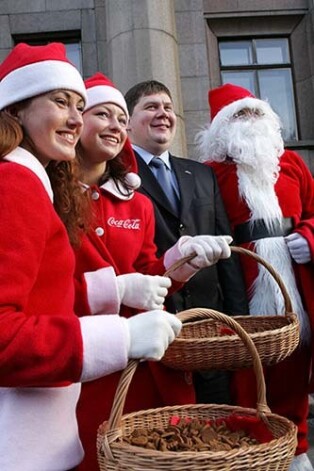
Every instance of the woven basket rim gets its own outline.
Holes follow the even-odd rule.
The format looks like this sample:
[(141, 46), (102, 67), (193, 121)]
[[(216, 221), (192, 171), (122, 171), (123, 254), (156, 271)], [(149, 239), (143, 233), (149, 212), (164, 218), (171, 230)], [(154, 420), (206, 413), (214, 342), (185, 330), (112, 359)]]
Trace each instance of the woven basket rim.
[[(293, 328), (298, 325), (298, 320), (296, 314), (292, 313), (288, 315), (280, 315), (269, 316), (265, 315), (261, 316), (233, 316), (231, 317), (237, 321), (240, 319), (248, 320), (249, 319), (263, 320), (265, 319), (269, 320), (273, 317), (280, 317), (285, 324), (279, 327), (267, 329), (262, 332), (250, 332), (249, 334), (252, 339), (264, 337), (269, 337), (274, 336), (280, 333), (281, 334), (285, 329), (287, 330)], [(181, 342), (189, 343), (202, 342), (206, 341), (207, 342), (211, 340), (218, 341), (225, 341), (227, 337), (230, 341), (235, 339), (240, 342), (242, 342), (236, 333), (234, 334), (227, 334), (223, 335), (198, 338), (199, 337), (192, 337), (186, 338), (178, 336), (174, 341), (176, 343), (183, 343)], [(183, 328), (185, 329), (194, 324), (203, 323), (213, 323), (216, 321), (212, 319), (202, 319), (198, 321), (189, 322), (183, 323)], [(257, 320), (257, 324), (259, 323)]]
[[(155, 415), (161, 412), (166, 412), (174, 410), (181, 410), (190, 409), (197, 411), (198, 409), (205, 410), (217, 410), (230, 411), (230, 414), (235, 411), (240, 414), (241, 412), (245, 415), (253, 416), (257, 417), (259, 411), (255, 408), (248, 408), (240, 406), (235, 405), (223, 404), (213, 404), (199, 403), (195, 404), (190, 404), (179, 405), (169, 406), (164, 406), (156, 408), (147, 409), (143, 409), (138, 411), (127, 413), (122, 415), (121, 420), (121, 426), (111, 430), (117, 431), (121, 429), (123, 422), (134, 417), (138, 418), (142, 416)], [(265, 416), (277, 419), (288, 424), (294, 424), (290, 420), (285, 417), (279, 415), (270, 411), (264, 413)], [(100, 427), (100, 429), (103, 425), (109, 423), (106, 420)]]
[(297, 427), (293, 422), (286, 418), (277, 414), (270, 412), (265, 413), (266, 418), (286, 426), (287, 430), (283, 436), (276, 437), (268, 442), (251, 445), (247, 447), (241, 447), (226, 451), (225, 450), (215, 451), (182, 451), (178, 452), (172, 451), (164, 451), (147, 449), (143, 447), (131, 445), (118, 440), (128, 435), (123, 434), (123, 424), (133, 417), (135, 417), (139, 420), (144, 416), (155, 415), (168, 411), (185, 410), (190, 411), (191, 409), (197, 412), (198, 409), (211, 411), (213, 410), (226, 412), (230, 411), (230, 416), (232, 412), (242, 413), (246, 416), (252, 416), (256, 417), (258, 413), (257, 409), (230, 405), (218, 404), (187, 404), (183, 406), (170, 406), (138, 411), (122, 415), (119, 427), (106, 431), (100, 430), (105, 427), (108, 421), (101, 424), (98, 430), (98, 434), (101, 439), (106, 436), (111, 435), (115, 436), (114, 440), (109, 440), (111, 450), (114, 456), (114, 451), (120, 450), (132, 454), (136, 453), (144, 457), (148, 456), (165, 459), (172, 459), (177, 457), (203, 456), (209, 458), (215, 458), (227, 455), (231, 459), (233, 455), (246, 454), (250, 454), (263, 449), (266, 446), (270, 448), (276, 446), (276, 442), (282, 440), (288, 435), (294, 433), (296, 436)]

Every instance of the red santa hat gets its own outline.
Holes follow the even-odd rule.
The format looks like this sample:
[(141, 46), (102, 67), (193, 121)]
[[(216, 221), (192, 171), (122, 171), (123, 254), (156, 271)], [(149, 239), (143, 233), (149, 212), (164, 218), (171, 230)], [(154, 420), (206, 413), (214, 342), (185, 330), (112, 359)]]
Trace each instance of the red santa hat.
[[(257, 98), (248, 90), (242, 87), (229, 83), (208, 91), (208, 100), (210, 109), (211, 121), (206, 127), (197, 133), (195, 140), (199, 154), (199, 160), (213, 160), (220, 161), (225, 157), (223, 147), (221, 143), (223, 142), (222, 136), (224, 133), (225, 126), (229, 126), (231, 118), (237, 113), (245, 108), (259, 110), (266, 118), (270, 118), (279, 133), (281, 128), (280, 118), (272, 109), (268, 102)], [(280, 138), (279, 152), (283, 153), (283, 142)]]
[[(123, 95), (116, 87), (112, 81), (102, 73), (98, 72), (91, 77), (85, 80), (85, 84), (87, 92), (87, 103), (84, 111), (86, 111), (94, 106), (106, 103), (112, 103), (120, 107), (125, 113), (128, 119), (129, 117), (127, 105)], [(131, 172), (127, 173), (125, 177), (125, 181), (129, 188), (136, 189), (140, 186), (141, 180), (137, 173), (137, 162), (129, 139), (128, 137), (121, 153), (125, 167), (131, 169)]]
[(71, 62), (67, 59), (65, 46), (60, 43), (51, 43), (47, 45), (39, 46), (31, 46), (24, 43), (20, 43), (12, 49), (12, 50), (0, 66), (0, 110), (10, 105), (26, 99), (34, 97), (50, 91), (60, 89), (65, 89), (77, 92), (86, 100), (86, 91), (83, 80), (79, 72)]
[(129, 117), (127, 105), (123, 95), (116, 87), (112, 81), (107, 77), (98, 71), (96, 74), (84, 81), (87, 91), (87, 102), (85, 110), (89, 109), (97, 105), (104, 103), (112, 103), (118, 105), (125, 113), (127, 117)]
[(137, 173), (138, 169), (137, 167), (137, 163), (131, 143), (129, 139), (128, 137), (122, 151), (123, 155), (123, 161), (125, 162), (126, 166), (130, 168), (131, 171), (127, 173), (125, 177), (125, 181), (129, 188), (135, 189), (139, 188), (141, 184), (141, 180), (139, 175)]
[(213, 89), (208, 92), (208, 98), (211, 114), (211, 121), (221, 121), (232, 116), (237, 112), (245, 108), (256, 108), (261, 109), (264, 113), (272, 111), (270, 107), (266, 101), (257, 98), (248, 90), (242, 87), (229, 83), (227, 83), (217, 88)]

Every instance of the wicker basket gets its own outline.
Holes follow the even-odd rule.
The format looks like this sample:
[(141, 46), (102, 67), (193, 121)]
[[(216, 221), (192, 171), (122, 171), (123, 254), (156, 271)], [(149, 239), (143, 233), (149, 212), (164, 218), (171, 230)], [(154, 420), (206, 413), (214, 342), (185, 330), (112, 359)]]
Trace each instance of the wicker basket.
[[(183, 322), (192, 321), (184, 324), (180, 335), (169, 347), (161, 361), (166, 365), (175, 369), (190, 371), (197, 370), (224, 369), (232, 370), (252, 366), (252, 359), (243, 343), (237, 335), (231, 335), (225, 332), (220, 321), (214, 316), (208, 317), (208, 313), (214, 313), (218, 311), (202, 308), (195, 308), (176, 314)], [(232, 252), (243, 254), (253, 258), (267, 269), (278, 284), (283, 295), (285, 308), (285, 315), (275, 315), (237, 316), (233, 317), (246, 331), (254, 342), (263, 365), (269, 365), (280, 362), (294, 351), (299, 342), (299, 323), (296, 316), (292, 311), (291, 301), (285, 286), (279, 275), (270, 264), (253, 252), (239, 247), (231, 247)], [(175, 268), (173, 265), (167, 274)], [(192, 259), (188, 256), (185, 260)]]
[[(262, 367), (258, 354), (253, 342), (241, 326), (232, 319), (220, 313), (216, 313), (215, 317), (233, 328), (244, 342), (251, 356), (257, 381), (257, 409), (251, 409), (233, 406), (221, 405), (192, 405), (164, 407), (136, 412), (122, 415), (127, 392), (137, 365), (137, 361), (131, 361), (123, 373), (115, 396), (109, 421), (102, 424), (98, 429), (97, 442), (97, 454), (100, 471), (160, 471), (164, 470), (173, 471), (220, 471), (224, 470), (241, 471), (253, 470), (266, 471), (283, 471), (288, 470), (294, 455), (297, 442), (296, 435), (296, 426), (286, 418), (271, 413), (267, 406), (266, 401), (265, 385)], [(267, 425), (275, 438), (269, 442), (257, 445), (251, 445), (228, 451), (186, 451), (182, 452), (158, 451), (133, 446), (122, 442), (121, 438), (129, 436), (133, 430), (140, 427), (149, 428), (155, 427), (166, 428), (172, 416), (187, 417), (199, 419), (212, 419), (223, 418), (233, 413), (248, 417), (260, 417)]]

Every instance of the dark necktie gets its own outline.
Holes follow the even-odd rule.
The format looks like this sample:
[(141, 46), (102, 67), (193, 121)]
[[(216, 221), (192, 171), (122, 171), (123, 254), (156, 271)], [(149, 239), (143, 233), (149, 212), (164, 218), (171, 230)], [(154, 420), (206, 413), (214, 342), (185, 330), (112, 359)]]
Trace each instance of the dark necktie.
[(171, 179), (171, 172), (167, 167), (163, 160), (155, 156), (150, 162), (150, 166), (155, 176), (168, 199), (172, 207), (176, 214), (180, 213), (179, 212), (179, 200), (175, 188)]

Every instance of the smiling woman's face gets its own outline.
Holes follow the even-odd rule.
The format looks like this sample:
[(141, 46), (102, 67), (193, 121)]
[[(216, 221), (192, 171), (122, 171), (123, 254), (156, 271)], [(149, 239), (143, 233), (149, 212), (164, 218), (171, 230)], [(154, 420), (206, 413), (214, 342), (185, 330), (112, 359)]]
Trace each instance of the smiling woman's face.
[(52, 160), (57, 161), (67, 161), (75, 158), (75, 147), (81, 134), (83, 123), (82, 114), (84, 106), (84, 102), (81, 96), (75, 92), (67, 90), (52, 91), (26, 101), (25, 106), (17, 107), (16, 115), (19, 122), (22, 126), (26, 139), (22, 144), (36, 156), (41, 163), (45, 166)]
[(114, 158), (120, 153), (123, 148), (127, 138), (127, 126), (128, 120), (124, 111), (118, 105), (111, 103), (105, 103), (92, 107), (83, 114), (84, 126), (80, 141), (80, 154), (85, 163), (100, 163), (105, 162)]

